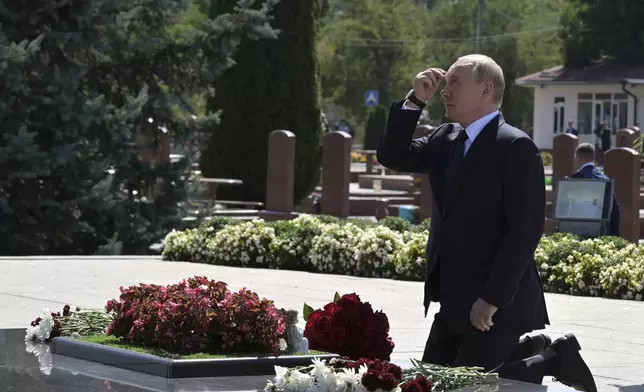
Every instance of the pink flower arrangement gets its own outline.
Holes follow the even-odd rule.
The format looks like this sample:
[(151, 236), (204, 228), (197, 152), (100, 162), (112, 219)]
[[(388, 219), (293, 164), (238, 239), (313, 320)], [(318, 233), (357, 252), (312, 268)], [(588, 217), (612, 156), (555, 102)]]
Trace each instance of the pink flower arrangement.
[(220, 305), (219, 320), (220, 334), (222, 341), (222, 350), (226, 352), (247, 352), (255, 353), (280, 351), (280, 337), (284, 336), (286, 329), (283, 313), (276, 308), (270, 300), (260, 298), (256, 293), (242, 288), (238, 293), (228, 292)]
[(121, 287), (121, 294), (118, 300), (112, 299), (106, 304), (106, 310), (113, 313), (113, 321), (107, 329), (106, 334), (121, 338), (126, 342), (163, 349), (175, 353), (192, 353), (199, 352), (222, 353), (236, 352), (273, 353), (279, 352), (279, 341), (285, 333), (284, 317), (275, 307), (271, 301), (260, 299), (256, 293), (243, 289), (236, 293), (228, 291), (227, 284), (196, 275), (177, 284), (165, 286), (141, 284), (127, 288)]

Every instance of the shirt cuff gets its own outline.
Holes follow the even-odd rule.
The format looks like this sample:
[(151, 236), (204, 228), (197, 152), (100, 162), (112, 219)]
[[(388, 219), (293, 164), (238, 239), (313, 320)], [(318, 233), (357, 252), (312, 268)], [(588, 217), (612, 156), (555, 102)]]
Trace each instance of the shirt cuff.
[(420, 109), (411, 107), (406, 104), (410, 101), (405, 101), (401, 107), (404, 110), (413, 110), (417, 111), (422, 109)]

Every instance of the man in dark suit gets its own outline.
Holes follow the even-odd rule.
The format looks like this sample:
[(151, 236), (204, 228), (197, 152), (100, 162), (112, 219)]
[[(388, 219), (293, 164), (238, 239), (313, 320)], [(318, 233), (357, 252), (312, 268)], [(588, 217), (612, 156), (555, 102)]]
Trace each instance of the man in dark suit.
[[(501, 68), (491, 58), (481, 55), (469, 55), (458, 59), (447, 72), (433, 67), (416, 75), (413, 88), (404, 101), (392, 104), (388, 123), (377, 152), (379, 164), (396, 171), (428, 174), (433, 196), (432, 216), (427, 251), (424, 306), (426, 315), (430, 302), (439, 302), (441, 306), (434, 319), (422, 361), (451, 366), (479, 366), (489, 371), (497, 369), (502, 377), (540, 383), (546, 373), (569, 385), (577, 385), (588, 391), (596, 391), (591, 374), (578, 352), (580, 348), (573, 334), (557, 340), (539, 354), (518, 346), (521, 335), (542, 328), (549, 323), (543, 292), (533, 255), (543, 233), (545, 206), (545, 179), (540, 153), (530, 138), (520, 130), (506, 123), (499, 111), (504, 92), (504, 77)], [(447, 84), (441, 92), (447, 117), (459, 123), (443, 124), (429, 136), (412, 139), (420, 111), (434, 94), (444, 78)], [(525, 357), (537, 354), (528, 361)]]
[[(595, 163), (595, 149), (593, 145), (588, 143), (582, 143), (577, 148), (575, 152), (575, 159), (578, 171), (572, 174), (571, 178), (605, 179), (609, 179), (606, 175), (596, 168)], [(607, 229), (607, 235), (614, 236), (620, 236), (620, 208), (615, 194), (613, 191), (613, 204), (609, 223)]]
[(567, 123), (568, 124), (568, 128), (565, 131), (565, 133), (572, 134), (576, 136), (578, 136), (578, 131), (577, 129), (573, 127), (573, 122), (570, 118)]

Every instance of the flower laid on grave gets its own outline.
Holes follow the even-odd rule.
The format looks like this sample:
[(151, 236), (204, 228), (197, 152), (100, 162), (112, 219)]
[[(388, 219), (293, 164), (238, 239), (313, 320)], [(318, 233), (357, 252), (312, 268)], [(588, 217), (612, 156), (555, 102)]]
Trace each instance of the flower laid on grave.
[(32, 321), (30, 325), (26, 330), (25, 341), (40, 342), (47, 342), (56, 337), (62, 336), (91, 335), (104, 333), (106, 327), (112, 320), (110, 316), (101, 310), (93, 309), (82, 309), (77, 307), (73, 310), (69, 305), (65, 305), (62, 312), (52, 312), (47, 309), (43, 310), (41, 316)]
[(312, 365), (292, 368), (276, 367), (274, 380), (268, 382), (265, 388), (265, 392), (280, 392), (284, 391), (301, 392), (314, 392), (349, 391), (365, 392), (370, 391), (397, 392), (444, 392), (472, 385), (487, 383), (495, 383), (498, 379), (498, 375), (491, 373), (484, 373), (478, 368), (468, 368), (464, 367), (450, 368), (433, 365), (428, 365), (412, 360), (412, 369), (404, 371), (398, 366), (387, 361), (362, 359), (355, 361), (335, 358), (328, 362), (314, 358)]
[(362, 302), (359, 297), (354, 293), (341, 296), (336, 292), (334, 301), (326, 305), (321, 309), (316, 310), (305, 304), (304, 309), (304, 317), (306, 321), (304, 335), (308, 340), (310, 349), (333, 353), (356, 360), (362, 358), (388, 360), (395, 345), (389, 334), (389, 324), (387, 316), (381, 311), (374, 311), (371, 305), (367, 302)]

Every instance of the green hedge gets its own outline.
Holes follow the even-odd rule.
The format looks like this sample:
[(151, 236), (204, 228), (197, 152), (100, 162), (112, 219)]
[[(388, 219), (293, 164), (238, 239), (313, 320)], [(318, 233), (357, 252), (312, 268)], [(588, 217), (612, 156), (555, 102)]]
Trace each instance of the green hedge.
[[(424, 278), (425, 250), (429, 226), (428, 220), (419, 225), (412, 225), (397, 217), (386, 218), (377, 224), (331, 217), (305, 215), (291, 221), (266, 222), (259, 220), (245, 222), (224, 218), (215, 218), (196, 229), (170, 232), (164, 242), (163, 259), (232, 266), (285, 269), (358, 276), (420, 281)], [(538, 268), (546, 291), (578, 295), (641, 300), (644, 293), (644, 247), (613, 237), (605, 237), (583, 241), (573, 235), (558, 233), (543, 237), (535, 253)]]

